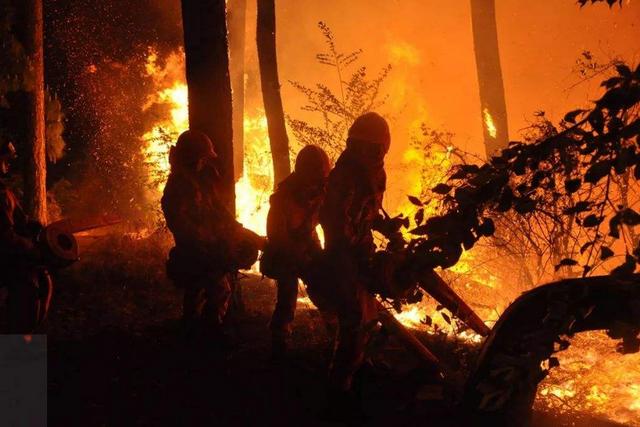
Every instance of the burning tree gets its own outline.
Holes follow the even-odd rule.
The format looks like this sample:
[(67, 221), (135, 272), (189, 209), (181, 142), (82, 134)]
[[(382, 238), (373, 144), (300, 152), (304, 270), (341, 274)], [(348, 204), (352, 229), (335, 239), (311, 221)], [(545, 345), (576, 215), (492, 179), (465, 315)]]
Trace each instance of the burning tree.
[(488, 157), (492, 156), (498, 150), (506, 146), (508, 139), (508, 124), (504, 88), (499, 53), (499, 49), (494, 0), (471, 0), (471, 9), (474, 46), (483, 124), (483, 130), (485, 149)]

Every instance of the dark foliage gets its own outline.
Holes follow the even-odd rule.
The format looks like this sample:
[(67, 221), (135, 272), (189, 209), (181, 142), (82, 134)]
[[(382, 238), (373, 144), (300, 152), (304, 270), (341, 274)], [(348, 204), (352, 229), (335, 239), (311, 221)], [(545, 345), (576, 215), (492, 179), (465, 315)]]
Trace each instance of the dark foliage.
[[(625, 247), (624, 262), (613, 271), (618, 275), (633, 272), (637, 261), (638, 243), (633, 228), (640, 223), (640, 214), (626, 203), (617, 203), (619, 196), (613, 192), (614, 184), (624, 181), (625, 185), (616, 187), (616, 192), (622, 192), (638, 179), (640, 166), (639, 136), (640, 132), (640, 66), (633, 70), (627, 65), (617, 64), (615, 75), (602, 82), (605, 93), (587, 110), (575, 110), (567, 113), (559, 126), (538, 139), (528, 142), (512, 142), (496, 156), (483, 165), (459, 165), (452, 168), (448, 181), (434, 186), (432, 192), (439, 196), (445, 209), (441, 215), (427, 219), (415, 217), (416, 227), (408, 231), (416, 237), (408, 244), (408, 249), (415, 253), (426, 266), (448, 268), (458, 261), (464, 249), (469, 250), (481, 237), (494, 235), (495, 227), (491, 217), (499, 214), (513, 213), (526, 219), (537, 213), (547, 216), (550, 222), (561, 222), (569, 216), (582, 234), (582, 252), (587, 255), (582, 269), (584, 274), (590, 272), (597, 260), (598, 249), (606, 259), (612, 255), (601, 248), (606, 241), (608, 251), (613, 240), (620, 239)], [(560, 260), (557, 267), (578, 265), (578, 261), (569, 258)], [(561, 211), (557, 210), (558, 200), (569, 200)]]

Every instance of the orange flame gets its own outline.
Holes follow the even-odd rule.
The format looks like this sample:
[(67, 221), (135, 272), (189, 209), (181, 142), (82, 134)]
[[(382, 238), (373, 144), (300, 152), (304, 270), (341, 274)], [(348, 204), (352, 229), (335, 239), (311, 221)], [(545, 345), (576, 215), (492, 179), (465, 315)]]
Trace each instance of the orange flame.
[[(154, 105), (162, 105), (168, 109), (169, 114), (156, 122), (141, 137), (143, 143), (142, 152), (145, 157), (151, 182), (153, 187), (154, 197), (159, 198), (167, 179), (170, 169), (168, 158), (169, 149), (175, 142), (180, 133), (188, 129), (188, 94), (184, 71), (184, 55), (180, 51), (169, 56), (164, 67), (158, 66), (158, 57), (154, 51), (150, 51), (146, 66), (146, 72), (153, 80), (156, 87), (144, 106), (143, 111)], [(273, 187), (273, 171), (269, 145), (267, 123), (264, 111), (259, 110), (244, 118), (244, 138), (246, 155), (244, 161), (244, 174), (236, 184), (236, 203), (239, 223), (259, 234), (266, 235), (266, 219), (269, 203), (269, 196)]]

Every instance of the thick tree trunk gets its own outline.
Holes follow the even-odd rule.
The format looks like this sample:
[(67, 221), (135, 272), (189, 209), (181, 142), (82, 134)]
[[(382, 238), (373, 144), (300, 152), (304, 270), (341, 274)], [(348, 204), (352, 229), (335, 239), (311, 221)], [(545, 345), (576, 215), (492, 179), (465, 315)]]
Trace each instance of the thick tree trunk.
[(245, 96), (244, 92), (245, 56), (246, 5), (246, 0), (229, 0), (228, 24), (229, 28), (229, 51), (231, 82), (233, 98), (233, 136), (234, 158), (234, 169), (236, 182), (242, 176), (243, 172), (244, 148), (244, 104)]
[(234, 172), (232, 122), (232, 98), (229, 71), (225, 0), (182, 0), (182, 7), (189, 108), (189, 128), (204, 132), (211, 138), (219, 158), (219, 169), (221, 176), (221, 192), (230, 211), (235, 213)]
[(25, 49), (27, 53), (29, 64), (33, 70), (33, 86), (28, 96), (27, 136), (25, 153), (26, 157), (24, 175), (24, 204), (27, 214), (33, 219), (45, 224), (47, 220), (46, 177), (45, 105), (44, 86), (43, 26), (43, 7), (42, 0), (25, 0), (26, 16)]
[(258, 0), (257, 27), (257, 43), (262, 90), (273, 161), (274, 171), (274, 185), (278, 184), (290, 174), (289, 146), (281, 97), (277, 66), (275, 0)]
[(471, 0), (471, 10), (473, 34), (481, 107), (481, 115), (483, 124), (485, 148), (488, 157), (508, 145), (508, 129), (506, 105), (503, 81), (500, 61), (494, 0)]

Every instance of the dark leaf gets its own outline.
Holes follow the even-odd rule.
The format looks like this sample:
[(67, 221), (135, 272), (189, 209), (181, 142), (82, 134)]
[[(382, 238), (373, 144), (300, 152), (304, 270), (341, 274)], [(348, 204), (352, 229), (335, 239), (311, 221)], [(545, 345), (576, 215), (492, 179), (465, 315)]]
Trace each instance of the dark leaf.
[(482, 223), (479, 227), (478, 225), (477, 231), (480, 236), (484, 236), (488, 237), (492, 236), (495, 232), (495, 226), (494, 221), (490, 218), (484, 218)]
[(449, 324), (451, 324), (451, 320), (449, 316), (450, 315), (448, 315), (444, 312), (440, 312), (441, 315), (444, 320)]
[(619, 231), (621, 224), (620, 216), (621, 215), (617, 214), (610, 219), (609, 224), (609, 236), (616, 238), (620, 238), (620, 229)]
[(625, 64), (616, 64), (616, 69), (619, 75), (626, 78), (630, 78), (632, 73), (629, 67)]
[(534, 188), (538, 188), (543, 179), (547, 176), (546, 175), (543, 171), (537, 171), (533, 176), (531, 182), (531, 187)]
[(580, 178), (575, 179), (565, 180), (565, 188), (566, 192), (570, 194), (574, 193), (579, 190), (580, 187), (582, 182)]
[(442, 183), (441, 183), (432, 188), (432, 191), (435, 193), (444, 195), (449, 193), (452, 187), (446, 184)]
[(444, 309), (444, 306), (440, 305), (437, 305), (436, 307), (436, 311), (440, 311)]
[(562, 259), (559, 264), (555, 266), (555, 271), (558, 271), (561, 267), (566, 266), (573, 266), (578, 264), (579, 263), (575, 260), (570, 258), (564, 258), (566, 259)]
[(592, 227), (598, 226), (604, 219), (604, 217), (595, 215), (596, 214), (590, 214), (583, 220), (582, 225), (587, 228)]
[(421, 320), (421, 324), (422, 323), (428, 326), (432, 326), (433, 322), (431, 317), (427, 315), (425, 315), (424, 319)]
[(512, 166), (514, 173), (518, 176), (524, 175), (526, 171), (526, 160), (527, 159), (522, 156), (516, 159)]
[(515, 202), (515, 210), (520, 214), (524, 214), (532, 212), (535, 209), (536, 205), (535, 201), (529, 198), (525, 197), (521, 198), (517, 198)]
[(608, 175), (610, 171), (612, 166), (611, 161), (605, 160), (606, 161), (601, 161), (591, 165), (585, 174), (584, 178), (585, 182), (596, 184), (599, 180)]
[(473, 233), (470, 232), (464, 233), (462, 241), (463, 246), (465, 250), (469, 250), (472, 249), (475, 244), (477, 240)]
[(601, 109), (594, 109), (589, 115), (587, 119), (589, 123), (594, 130), (600, 134), (602, 134), (604, 129), (604, 118), (603, 113)]
[(606, 88), (609, 89), (615, 86), (624, 80), (616, 76), (616, 77), (612, 77), (606, 80), (601, 83), (601, 86)]
[(570, 123), (575, 123), (576, 121), (577, 116), (585, 112), (586, 110), (581, 109), (577, 109), (570, 112), (565, 115), (564, 120)]
[(605, 260), (613, 256), (615, 254), (614, 253), (609, 247), (603, 246), (601, 247), (600, 258), (601, 260)]
[(631, 254), (627, 254), (625, 258), (625, 262), (615, 268), (611, 271), (611, 275), (616, 276), (624, 276), (628, 275), (633, 274), (636, 268), (636, 259)]
[(422, 208), (418, 210), (415, 215), (414, 218), (416, 224), (419, 225), (423, 222), (424, 216), (424, 209)]
[(590, 210), (591, 202), (587, 201), (579, 201), (572, 207), (568, 208), (563, 211), (563, 213), (567, 215), (584, 212)]
[(467, 186), (456, 188), (454, 196), (455, 200), (459, 203), (460, 206), (466, 206), (477, 203), (478, 196), (477, 191), (474, 191), (474, 189)]
[(413, 204), (420, 207), (423, 206), (422, 200), (421, 202), (417, 197), (409, 195), (410, 196), (407, 196), (409, 201)]
[(593, 241), (591, 241), (586, 243), (580, 248), (580, 254), (582, 254), (588, 249), (596, 243)]
[(627, 208), (620, 212), (620, 214), (621, 222), (626, 225), (633, 226), (640, 224), (640, 214), (639, 214), (632, 209), (631, 208)]
[(549, 368), (554, 368), (559, 366), (560, 365), (559, 360), (555, 357), (550, 357), (548, 363), (549, 361)]
[(512, 208), (513, 192), (510, 187), (505, 187), (502, 192), (496, 209), (499, 212), (505, 212)]

